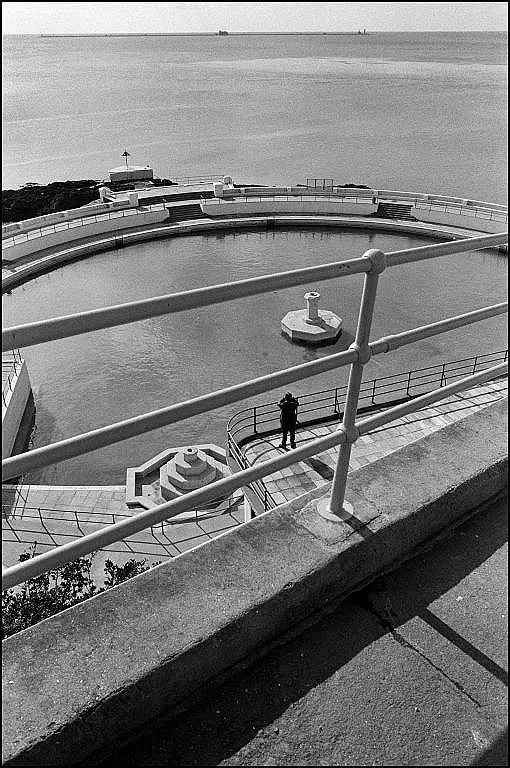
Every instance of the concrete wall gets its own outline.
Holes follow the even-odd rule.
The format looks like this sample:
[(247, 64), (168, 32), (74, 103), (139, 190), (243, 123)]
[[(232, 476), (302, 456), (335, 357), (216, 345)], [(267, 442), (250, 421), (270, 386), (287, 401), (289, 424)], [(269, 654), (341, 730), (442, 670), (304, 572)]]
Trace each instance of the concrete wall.
[(4, 225), (2, 225), (2, 237), (15, 235), (56, 224), (107, 212), (132, 207), (127, 199), (109, 203), (99, 203), (94, 205), (58, 212)]
[(25, 360), (23, 360), (21, 369), (16, 377), (14, 377), (14, 387), (13, 391), (7, 391), (6, 395), (7, 405), (2, 404), (2, 459), (10, 456), (18, 433), (28, 399), (31, 392), (31, 386)]
[(316, 504), (327, 485), (112, 589), (3, 641), (4, 687), (3, 766), (64, 765), (87, 762), (96, 753), (104, 760), (119, 742), (136, 736), (152, 718), (164, 713), (165, 719), (185, 709), (238, 666), (248, 664), (288, 631), (314, 616), (415, 554), (417, 547), (452, 528), (483, 503), (504, 490), (507, 484), (506, 404), (504, 400), (349, 475), (347, 499), (355, 507), (353, 519), (331, 523), (317, 515)]
[(377, 206), (370, 202), (362, 203), (346, 203), (341, 201), (323, 200), (304, 200), (282, 201), (269, 199), (265, 201), (206, 203), (201, 203), (202, 211), (210, 216), (249, 216), (258, 214), (269, 215), (279, 213), (304, 213), (338, 215), (354, 215), (365, 216), (377, 211)]
[(471, 229), (481, 232), (493, 233), (495, 234), (506, 231), (508, 224), (504, 222), (493, 221), (479, 217), (463, 214), (447, 213), (433, 210), (429, 211), (424, 209), (413, 207), (410, 214), (420, 221), (442, 224)]
[(371, 199), (376, 192), (374, 190), (358, 188), (333, 189), (310, 188), (294, 186), (283, 186), (279, 187), (275, 186), (273, 187), (239, 187), (235, 188), (223, 187), (221, 196), (225, 198), (243, 196), (255, 196), (266, 195), (270, 196), (279, 195), (312, 195), (329, 197), (333, 194), (341, 199), (341, 196), (352, 197), (363, 197)]
[(168, 218), (168, 213), (167, 209), (143, 212), (143, 209), (137, 209), (137, 214), (85, 224), (71, 229), (67, 228), (61, 231), (28, 240), (22, 243), (2, 249), (2, 259), (8, 261), (14, 261), (20, 258), (48, 248), (67, 243), (94, 235), (127, 229), (139, 226), (143, 226), (161, 222)]

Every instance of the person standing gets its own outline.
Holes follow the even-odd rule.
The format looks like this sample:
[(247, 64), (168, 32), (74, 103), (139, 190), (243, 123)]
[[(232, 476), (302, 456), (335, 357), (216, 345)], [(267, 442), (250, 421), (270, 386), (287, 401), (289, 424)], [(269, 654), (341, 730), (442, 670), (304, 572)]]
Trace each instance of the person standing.
[(291, 448), (295, 448), (295, 432), (297, 421), (298, 400), (289, 392), (279, 401), (280, 415), (280, 420), (282, 431), (282, 442), (280, 447), (286, 449), (287, 439), (287, 435), (290, 434), (290, 442)]

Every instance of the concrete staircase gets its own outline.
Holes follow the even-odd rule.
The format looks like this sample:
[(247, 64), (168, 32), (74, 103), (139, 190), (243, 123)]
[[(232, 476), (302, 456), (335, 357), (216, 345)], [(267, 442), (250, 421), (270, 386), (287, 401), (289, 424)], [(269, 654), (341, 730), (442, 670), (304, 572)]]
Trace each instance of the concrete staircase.
[(384, 203), (380, 202), (378, 206), (377, 212), (373, 215), (379, 218), (407, 220), (415, 221), (416, 219), (411, 214), (412, 205), (408, 205), (397, 203)]
[(202, 211), (200, 204), (195, 202), (194, 203), (172, 206), (168, 208), (169, 216), (169, 221), (180, 221), (203, 218), (208, 218)]

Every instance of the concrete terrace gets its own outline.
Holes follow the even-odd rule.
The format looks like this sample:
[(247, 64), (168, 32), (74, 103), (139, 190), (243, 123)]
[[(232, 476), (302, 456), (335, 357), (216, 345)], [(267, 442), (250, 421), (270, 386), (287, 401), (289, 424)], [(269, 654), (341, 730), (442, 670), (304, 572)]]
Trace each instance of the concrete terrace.
[[(289, 633), (295, 633), (329, 609), (453, 528), (488, 501), (500, 498), (507, 483), (506, 387), (503, 381), (493, 381), (448, 398), (436, 392), (438, 403), (361, 437), (353, 451), (346, 499), (355, 513), (331, 521), (317, 514), (317, 505), (326, 502), (336, 457), (334, 450), (305, 458), (315, 447), (305, 443), (337, 428), (339, 422), (308, 424), (297, 433), (302, 462), (291, 466), (297, 454), (281, 455), (275, 465), (289, 467), (264, 479), (277, 507), (243, 525), (240, 508), (225, 515), (188, 511), (167, 521), (168, 507), (151, 517), (157, 524), (109, 547), (116, 531), (105, 532), (75, 549), (94, 552), (94, 576), (99, 582), (105, 558), (165, 560), (160, 566), (4, 640), (4, 764), (62, 765), (107, 759), (118, 744), (145, 732), (149, 721), (182, 713), (215, 685), (258, 658)], [(445, 215), (442, 223), (396, 216), (318, 215), (308, 211), (246, 215), (240, 204), (230, 217), (205, 217), (206, 206), (175, 201), (176, 207), (166, 203), (145, 217), (146, 224), (129, 231), (131, 220), (118, 233), (109, 213), (87, 229), (99, 233), (84, 244), (79, 230), (70, 238), (71, 223), (53, 231), (53, 252), (37, 250), (39, 235), (28, 236), (12, 255), (32, 254), (24, 264), (14, 262), (3, 291), (68, 260), (158, 237), (254, 227), (322, 226), (399, 231), (445, 240), (472, 237), (478, 232), (463, 225), (476, 223), (459, 215), (457, 228)], [(125, 505), (125, 487), (82, 488), (27, 486), (9, 489), (12, 497), (3, 522), (4, 552), (12, 561), (32, 544), (47, 550), (137, 514)], [(251, 462), (278, 455), (279, 435), (244, 445)], [(340, 682), (341, 701), (333, 694), (333, 722), (344, 721), (342, 706), (349, 708), (348, 686)], [(260, 753), (260, 764), (297, 764), (286, 751), (280, 756)], [(404, 649), (391, 670), (401, 668), (409, 643), (391, 624), (391, 636)], [(363, 265), (372, 290), (379, 263), (367, 256)], [(225, 483), (231, 489), (262, 472), (260, 468)], [(391, 722), (391, 700), (378, 708), (383, 722)], [(437, 255), (466, 248), (464, 243), (435, 249)], [(382, 669), (389, 669), (384, 658), (394, 650), (390, 643), (381, 649)], [(433, 708), (439, 722), (445, 722), (441, 698)], [(490, 211), (490, 221), (480, 230), (493, 232), (497, 222)], [(321, 735), (318, 756), (308, 764), (324, 764)], [(320, 707), (311, 705), (311, 723), (320, 718)], [(506, 233), (484, 239), (505, 245)], [(19, 467), (12, 458), (8, 476), (17, 477)], [(367, 722), (354, 717), (353, 723), (365, 733)], [(244, 717), (242, 702), (237, 698), (233, 709)], [(296, 729), (311, 741), (300, 718)], [(36, 560), (25, 571), (49, 566)], [(335, 631), (333, 649), (344, 646)], [(420, 727), (411, 738), (412, 745), (421, 739)], [(477, 313), (500, 312), (500, 304)], [(370, 697), (377, 697), (375, 685), (368, 684)], [(438, 686), (427, 679), (423, 690)], [(172, 509), (187, 508), (185, 499)], [(472, 201), (459, 201), (465, 211)], [(269, 690), (264, 679), (265, 707)], [(296, 760), (304, 757), (299, 745)], [(396, 617), (387, 612), (386, 623)]]
[[(125, 486), (56, 486), (22, 485), (3, 487), (2, 543), (4, 567), (16, 564), (21, 553), (35, 547), (37, 554), (46, 551), (140, 512), (142, 508), (130, 508), (125, 504), (126, 493)], [(153, 564), (188, 551), (234, 528), (245, 520), (242, 502), (229, 510), (184, 513), (109, 546), (94, 555), (93, 576), (101, 584), (104, 562), (108, 557), (120, 565), (131, 559), (145, 559), (147, 564)], [(501, 380), (482, 385), (444, 400), (435, 406), (424, 409), (359, 438), (352, 448), (350, 471), (357, 470), (472, 414), (504, 398), (507, 393), (507, 380)], [(267, 477), (264, 482), (274, 505), (283, 504), (314, 489), (326, 485), (332, 478), (339, 451), (330, 450)], [(281, 452), (279, 435), (251, 441), (244, 449), (250, 464), (271, 458)], [(296, 437), (299, 445), (338, 428), (338, 422), (298, 429)]]
[[(224, 206), (228, 211), (228, 204), (213, 197), (213, 183), (203, 183), (139, 190), (139, 211), (149, 213), (151, 207), (160, 207), (167, 210), (168, 218), (162, 222), (149, 224), (138, 220), (132, 228), (126, 228), (116, 233), (86, 235), (68, 244), (60, 244), (47, 247), (41, 242), (41, 247), (37, 252), (11, 261), (3, 260), (2, 265), (3, 292), (24, 282), (37, 274), (48, 271), (62, 263), (92, 255), (97, 252), (122, 247), (149, 240), (184, 235), (191, 235), (214, 230), (230, 230), (268, 227), (333, 227), (341, 229), (361, 229), (381, 231), (398, 231), (434, 239), (462, 239), (472, 237), (478, 234), (476, 217), (469, 222), (472, 226), (466, 226), (465, 216), (458, 217), (458, 224), (419, 221), (407, 215), (400, 218), (396, 212), (401, 206), (390, 204), (385, 208), (394, 208), (395, 212), (390, 215), (381, 212), (368, 215), (328, 213), (306, 213), (306, 202), (316, 200), (315, 195), (300, 195), (304, 211), (295, 213), (270, 212), (258, 213), (250, 209), (251, 203), (241, 196), (232, 196), (229, 201), (242, 204), (241, 209), (234, 214), (223, 211)], [(128, 193), (114, 193), (111, 198), (119, 201), (125, 198)], [(207, 214), (201, 209), (201, 203), (207, 203)]]
[[(438, 560), (384, 593), (374, 585), (372, 617), (357, 610), (352, 618), (343, 613), (333, 625), (324, 645), (320, 628), (312, 631), (308, 646), (292, 645), (287, 661), (267, 666), (260, 657), (300, 633), (354, 593), (397, 566), (505, 491), (507, 479), (506, 400), (502, 400), (352, 473), (348, 497), (356, 511), (356, 527), (351, 519), (332, 523), (315, 514), (320, 488), (166, 563), (4, 640), (4, 765), (68, 765), (72, 764), (199, 765), (373, 764), (373, 754), (391, 764), (451, 764), (450, 753), (467, 765), (497, 738), (504, 721), (504, 680), (496, 689), (494, 671), (503, 679), (505, 663), (501, 649), (507, 622), (493, 617), (504, 605), (501, 597), (502, 557), (486, 572), (475, 572), (470, 583), (460, 581), (499, 547), (501, 527), (484, 514), (471, 538), (453, 537), (458, 549), (441, 554)], [(212, 698), (213, 718), (189, 707), (251, 664), (261, 686), (241, 679), (230, 700)], [(478, 561), (479, 543), (498, 531)], [(183, 736), (173, 755), (172, 738)], [(361, 743), (374, 752), (354, 749)], [(412, 618), (429, 619), (425, 626)]]
[[(508, 384), (507, 379), (488, 383), (447, 398), (433, 407), (426, 408), (399, 419), (366, 435), (362, 435), (353, 445), (349, 467), (351, 472), (371, 463), (429, 435), (438, 430), (486, 407), (507, 396)], [(264, 483), (275, 505), (283, 504), (315, 488), (322, 486), (332, 479), (338, 456), (338, 449), (330, 449), (292, 467), (266, 477)], [(284, 450), (280, 446), (282, 436), (278, 434), (271, 437), (256, 438), (242, 449), (250, 464), (273, 458)], [(297, 427), (295, 444), (299, 445), (327, 434), (338, 428), (339, 422), (328, 425), (323, 424), (306, 428)], [(371, 411), (371, 415), (384, 409)]]
[[(126, 492), (125, 486), (65, 486), (23, 485), (3, 487), (2, 541), (3, 549), (2, 562), (4, 567), (14, 565), (22, 552), (35, 548), (37, 554), (44, 552), (143, 511), (141, 507), (130, 508), (125, 504)], [(244, 521), (242, 504), (225, 511), (214, 512), (184, 513), (122, 541), (112, 544), (94, 555), (92, 574), (98, 583), (102, 583), (103, 562), (108, 558), (121, 565), (130, 559), (146, 560), (148, 565), (173, 557), (208, 541)]]

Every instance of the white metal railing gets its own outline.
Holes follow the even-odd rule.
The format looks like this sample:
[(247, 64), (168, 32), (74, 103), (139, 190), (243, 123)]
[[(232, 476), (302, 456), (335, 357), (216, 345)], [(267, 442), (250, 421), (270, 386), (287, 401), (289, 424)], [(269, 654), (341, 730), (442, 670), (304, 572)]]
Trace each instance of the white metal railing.
[(14, 349), (10, 352), (2, 353), (2, 406), (6, 408), (10, 397), (10, 395), (14, 390), (18, 376), (23, 364), (23, 360), (18, 349)]
[[(148, 212), (164, 210), (166, 206), (163, 202), (157, 204), (140, 206), (139, 208), (130, 208), (108, 211), (103, 213), (95, 214), (53, 224), (45, 225), (20, 234), (2, 238), (2, 250), (35, 239), (56, 233), (100, 222), (133, 216), (142, 216)], [(138, 226), (134, 221), (133, 226)]]
[(339, 514), (344, 506), (345, 487), (351, 447), (358, 437), (375, 428), (472, 386), (507, 373), (507, 363), (497, 365), (374, 416), (356, 421), (357, 408), (363, 368), (372, 355), (378, 354), (506, 312), (509, 305), (505, 302), (445, 319), (370, 342), (369, 337), (379, 275), (385, 269), (408, 263), (506, 244), (509, 236), (504, 233), (427, 246), (384, 254), (378, 250), (370, 250), (359, 258), (179, 293), (6, 329), (2, 333), (3, 350), (27, 346), (152, 317), (210, 305), (292, 286), (356, 274), (365, 274), (355, 341), (348, 350), (145, 414), (6, 459), (2, 463), (5, 479), (16, 477), (28, 471), (68, 459), (190, 417), (337, 367), (351, 365), (342, 426), (337, 431), (281, 456), (241, 471), (201, 489), (112, 525), (5, 570), (3, 576), (3, 588), (7, 588), (181, 513), (195, 508), (332, 447), (341, 446), (327, 512), (334, 516)]
[(328, 201), (332, 201), (336, 203), (348, 202), (355, 203), (371, 203), (372, 195), (363, 196), (351, 194), (347, 195), (338, 195), (331, 193), (318, 194), (303, 192), (298, 193), (284, 192), (266, 192), (262, 191), (256, 194), (244, 195), (235, 193), (227, 195), (222, 197), (212, 198), (206, 201), (207, 205), (214, 204), (243, 203), (247, 204), (255, 202), (300, 201), (316, 201), (321, 202)]
[(466, 205), (466, 201), (453, 199), (447, 202), (439, 200), (429, 200), (427, 195), (416, 197), (411, 194), (405, 196), (401, 194), (391, 195), (368, 190), (364, 194), (362, 190), (357, 190), (355, 195), (353, 189), (312, 193), (303, 191), (295, 192), (275, 192), (269, 189), (257, 191), (251, 190), (249, 194), (243, 194), (243, 190), (229, 190), (227, 194), (207, 201), (207, 205), (238, 203), (246, 204), (268, 202), (322, 202), (326, 201), (340, 203), (345, 202), (357, 204), (369, 203), (400, 202), (420, 210), (465, 216), (498, 222), (504, 225), (508, 222), (508, 217), (505, 207), (487, 203)]
[(172, 177), (171, 181), (178, 185), (190, 185), (204, 183), (212, 183), (223, 179), (225, 174), (206, 174), (204, 175), (193, 176), (179, 177)]
[(494, 221), (504, 224), (506, 224), (508, 219), (507, 213), (498, 209), (477, 207), (468, 207), (455, 203), (447, 203), (433, 202), (427, 203), (420, 201), (416, 201), (413, 206), (418, 210), (424, 210), (430, 212), (439, 212), (471, 217)]
[[(295, 200), (320, 201), (328, 200), (337, 202), (342, 201), (359, 204), (371, 201), (382, 202), (401, 202), (431, 212), (443, 212), (500, 222), (503, 226), (508, 222), (507, 208), (499, 204), (414, 192), (336, 187), (322, 191), (307, 192), (307, 187), (278, 188), (264, 187), (248, 188), (224, 189), (224, 197), (212, 198), (207, 201), (207, 205), (234, 202), (291, 201)], [(122, 209), (87, 215), (84, 209), (83, 216), (71, 220), (42, 225), (24, 233), (2, 235), (2, 249), (6, 249), (33, 239), (97, 222), (141, 214), (166, 208), (164, 202), (151, 205), (143, 205), (142, 209), (132, 208)], [(183, 184), (214, 181), (223, 177), (219, 176), (188, 177), (173, 180)]]

